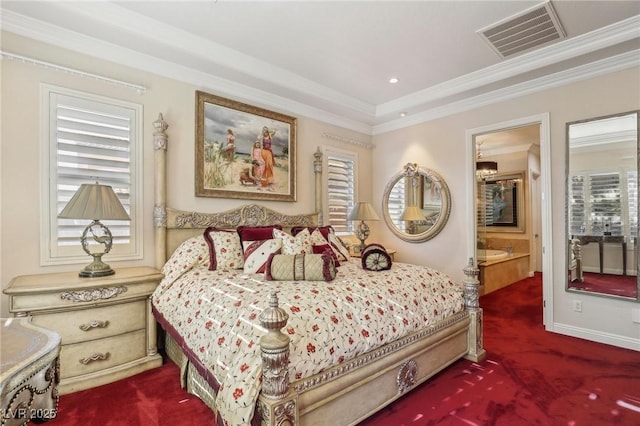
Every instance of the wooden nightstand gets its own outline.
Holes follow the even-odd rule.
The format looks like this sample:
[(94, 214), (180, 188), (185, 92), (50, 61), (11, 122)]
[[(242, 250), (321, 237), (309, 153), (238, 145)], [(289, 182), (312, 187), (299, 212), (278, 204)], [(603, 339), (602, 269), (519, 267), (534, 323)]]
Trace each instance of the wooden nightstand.
[(156, 322), (151, 313), (150, 296), (164, 275), (150, 267), (118, 268), (113, 276), (95, 278), (80, 278), (77, 272), (19, 276), (13, 279), (4, 291), (10, 298), (10, 311), (17, 317), (32, 316), (32, 323), (54, 330), (61, 335), (60, 368), (60, 380), (59, 392), (63, 394), (85, 389), (115, 381), (161, 365), (163, 360), (157, 352), (156, 333)]

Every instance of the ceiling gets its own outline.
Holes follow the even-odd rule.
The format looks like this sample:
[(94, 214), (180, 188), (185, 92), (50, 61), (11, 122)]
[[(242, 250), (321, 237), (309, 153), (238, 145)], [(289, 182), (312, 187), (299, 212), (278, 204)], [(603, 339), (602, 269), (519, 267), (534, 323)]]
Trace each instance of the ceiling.
[[(557, 0), (550, 3), (567, 37), (504, 59), (476, 32), (542, 3), (538, 1), (260, 1), (116, 1), (46, 2), (1, 0), (1, 24), (3, 30), (193, 84), (201, 90), (264, 107), (321, 120), (364, 133), (377, 134), (539, 90), (640, 64), (640, 1), (587, 1)], [(400, 80), (395, 84), (388, 83), (391, 76)]]

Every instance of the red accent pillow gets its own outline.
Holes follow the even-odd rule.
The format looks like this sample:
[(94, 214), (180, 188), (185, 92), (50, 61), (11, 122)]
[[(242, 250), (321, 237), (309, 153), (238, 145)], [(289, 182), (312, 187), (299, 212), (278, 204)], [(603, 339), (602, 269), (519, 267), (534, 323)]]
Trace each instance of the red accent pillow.
[(277, 229), (282, 230), (282, 225), (269, 225), (267, 226), (241, 226), (237, 227), (237, 231), (240, 237), (241, 242), (250, 241), (268, 240), (273, 238), (273, 229)]
[(314, 254), (322, 254), (326, 251), (329, 251), (329, 253), (334, 260), (335, 266), (338, 267), (340, 266), (337, 255), (336, 255), (329, 244), (324, 244), (326, 245), (313, 245), (312, 248)]
[(291, 228), (291, 236), (295, 236), (300, 232), (305, 229), (308, 229), (310, 234), (316, 229), (320, 231), (324, 238), (328, 240), (328, 235), (331, 233), (335, 233), (333, 228), (331, 227), (333, 226), (327, 225), (329, 226), (312, 227), (296, 226)]

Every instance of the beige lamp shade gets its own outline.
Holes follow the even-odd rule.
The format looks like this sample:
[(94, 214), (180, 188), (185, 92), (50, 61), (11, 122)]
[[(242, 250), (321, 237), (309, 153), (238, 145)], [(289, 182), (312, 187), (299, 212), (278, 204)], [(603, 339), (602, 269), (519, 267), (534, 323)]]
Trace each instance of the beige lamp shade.
[(358, 220), (379, 220), (379, 218), (372, 206), (369, 202), (357, 202), (353, 209), (351, 211), (347, 219), (353, 221)]
[(111, 186), (97, 184), (82, 184), (78, 190), (59, 215), (57, 218), (72, 219), (111, 220), (131, 220)]
[(401, 221), (425, 221), (426, 219), (421, 209), (414, 205), (412, 206), (408, 206), (404, 211), (401, 217)]

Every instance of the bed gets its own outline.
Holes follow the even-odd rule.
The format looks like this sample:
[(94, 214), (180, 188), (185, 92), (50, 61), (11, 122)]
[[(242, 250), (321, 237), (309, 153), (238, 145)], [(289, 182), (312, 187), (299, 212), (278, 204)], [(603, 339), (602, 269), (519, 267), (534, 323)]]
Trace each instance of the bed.
[[(485, 357), (482, 340), (482, 311), (478, 303), (478, 271), (471, 258), (465, 267), (463, 283), (455, 283), (445, 274), (427, 267), (394, 262), (390, 270), (366, 271), (358, 258), (339, 258), (328, 249), (314, 257), (335, 275), (306, 280), (271, 276), (268, 272), (248, 273), (231, 263), (213, 268), (211, 235), (233, 235), (239, 227), (257, 228), (276, 224), (289, 236), (296, 227), (316, 234), (321, 226), (321, 197), (322, 153), (318, 150), (313, 156), (316, 187), (314, 212), (307, 214), (285, 214), (254, 204), (216, 213), (188, 212), (166, 206), (166, 178), (167, 125), (161, 114), (154, 124), (155, 174), (155, 199), (154, 214), (156, 267), (163, 270), (165, 277), (152, 296), (152, 310), (163, 331), (167, 355), (180, 367), (182, 386), (208, 404), (218, 424), (311, 425), (344, 425), (355, 424), (387, 405), (460, 358), (478, 361)], [(281, 237), (296, 244), (299, 237)], [(279, 260), (292, 258), (283, 254)]]

